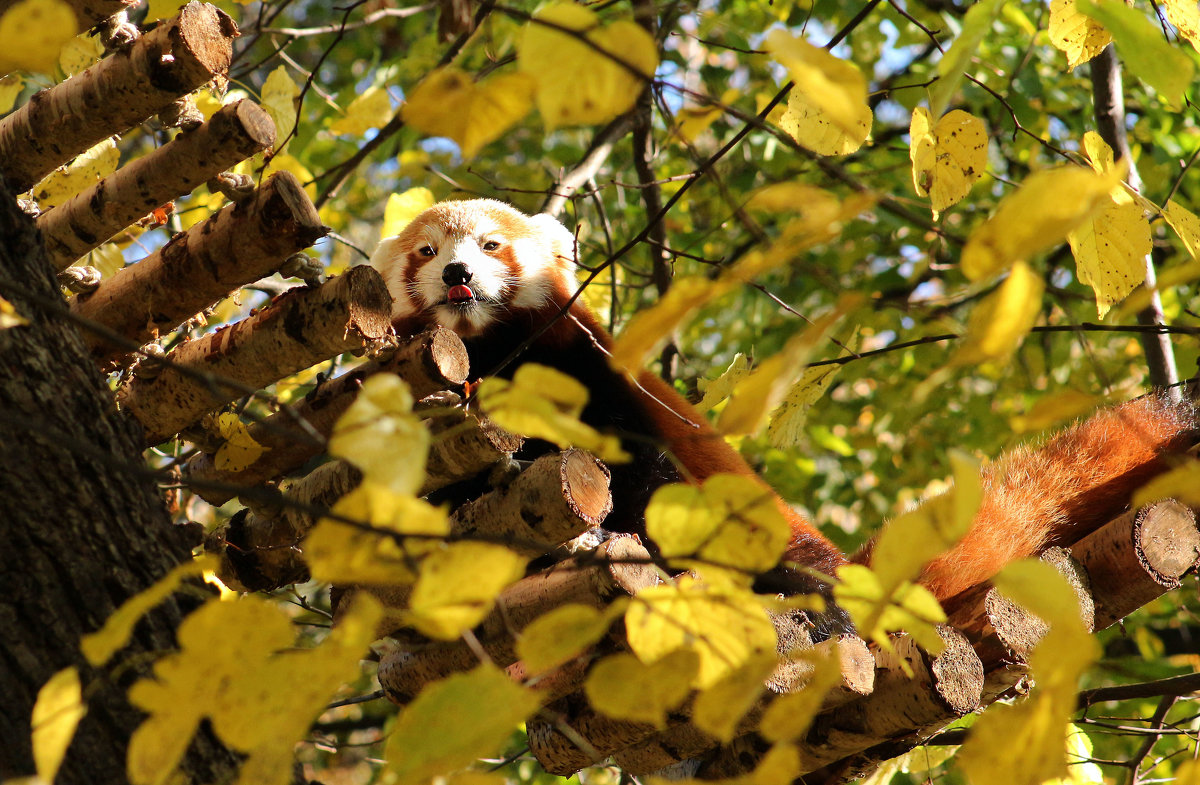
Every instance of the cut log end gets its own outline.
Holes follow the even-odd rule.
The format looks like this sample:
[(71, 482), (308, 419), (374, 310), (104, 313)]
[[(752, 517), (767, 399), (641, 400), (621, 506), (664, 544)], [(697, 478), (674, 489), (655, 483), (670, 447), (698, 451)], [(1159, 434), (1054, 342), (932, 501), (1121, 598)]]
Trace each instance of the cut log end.
[(965, 637), (952, 628), (942, 625), (938, 629), (946, 648), (933, 659), (929, 667), (934, 680), (937, 695), (955, 716), (963, 716), (979, 707), (984, 681), (984, 672), (979, 658)]
[(592, 525), (600, 525), (612, 508), (612, 498), (609, 492), (610, 472), (604, 464), (587, 452), (571, 448), (564, 453), (560, 466), (560, 476), (564, 497), (573, 512), (583, 520)]
[(231, 62), (232, 52), (230, 40), (239, 35), (236, 23), (224, 12), (212, 5), (194, 0), (182, 8), (178, 20), (178, 43), (182, 45), (179, 51), (185, 52), (193, 62), (190, 68), (200, 68), (212, 75), (226, 73)]
[(463, 384), (469, 376), (469, 358), (464, 344), (457, 334), (446, 328), (436, 327), (429, 336), (429, 346), (428, 363), (431, 371), (443, 380), (446, 386), (455, 386)]

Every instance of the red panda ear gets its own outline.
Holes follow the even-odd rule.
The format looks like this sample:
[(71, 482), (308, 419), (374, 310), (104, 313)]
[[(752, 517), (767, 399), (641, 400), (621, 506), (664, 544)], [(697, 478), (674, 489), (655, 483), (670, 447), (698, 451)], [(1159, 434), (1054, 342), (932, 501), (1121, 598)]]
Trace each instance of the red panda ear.
[(574, 263), (576, 259), (576, 239), (573, 233), (554, 217), (546, 212), (529, 217), (533, 231), (544, 233), (552, 246), (555, 253)]

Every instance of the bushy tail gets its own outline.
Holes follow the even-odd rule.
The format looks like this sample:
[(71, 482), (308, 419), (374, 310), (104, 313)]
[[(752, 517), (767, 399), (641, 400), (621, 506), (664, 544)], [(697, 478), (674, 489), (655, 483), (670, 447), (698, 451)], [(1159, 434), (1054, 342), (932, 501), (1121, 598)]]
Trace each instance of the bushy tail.
[(987, 466), (982, 475), (983, 501), (970, 531), (958, 545), (926, 566), (921, 581), (942, 601), (990, 578), (1010, 561), (1039, 553), (1050, 545), (1072, 543), (1126, 510), (1134, 490), (1171, 465), (1172, 459), (1197, 441), (1196, 409), (1190, 402), (1172, 403), (1164, 394), (1153, 394), (1101, 412), (1059, 434), (1039, 447), (1020, 447)]

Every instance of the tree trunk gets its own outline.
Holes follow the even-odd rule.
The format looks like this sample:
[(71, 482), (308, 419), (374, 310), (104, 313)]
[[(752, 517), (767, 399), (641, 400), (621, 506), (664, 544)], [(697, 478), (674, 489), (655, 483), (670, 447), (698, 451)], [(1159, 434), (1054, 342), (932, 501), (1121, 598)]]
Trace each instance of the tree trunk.
[[(88, 668), (79, 652), (80, 635), (96, 630), (116, 608), (190, 555), (182, 529), (173, 526), (139, 455), (140, 438), (133, 425), (115, 411), (110, 393), (71, 322), (30, 217), (23, 215), (0, 181), (0, 291), (31, 324), (0, 330), (0, 496), (5, 508), (0, 515), (0, 689), (5, 705), (0, 717), (0, 779), (34, 773), (30, 744), (30, 715), (38, 690), (56, 670), (79, 665), (88, 707), (56, 783), (125, 783), (125, 753), (129, 737), (142, 717), (124, 698), (129, 683), (147, 670), (148, 653), (173, 648), (174, 631), (183, 615), (197, 604), (197, 595), (177, 595), (138, 624), (133, 642), (104, 671)], [(228, 780), (235, 758), (209, 738), (196, 742), (188, 761), (191, 775), (202, 782)]]

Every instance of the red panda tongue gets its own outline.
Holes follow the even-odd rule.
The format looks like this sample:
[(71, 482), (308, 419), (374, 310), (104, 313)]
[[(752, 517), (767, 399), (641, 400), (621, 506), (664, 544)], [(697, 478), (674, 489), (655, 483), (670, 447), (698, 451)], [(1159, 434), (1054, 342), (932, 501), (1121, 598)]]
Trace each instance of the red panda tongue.
[(474, 293), (468, 286), (462, 285), (455, 285), (448, 290), (447, 295), (447, 299), (451, 302), (460, 302), (474, 299)]

